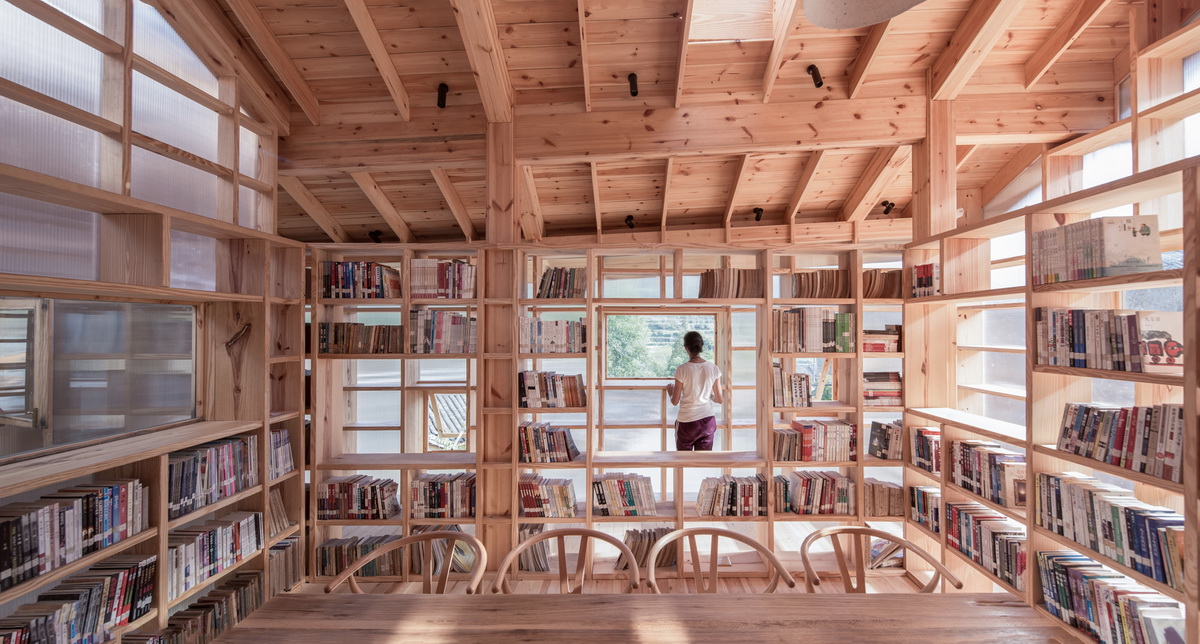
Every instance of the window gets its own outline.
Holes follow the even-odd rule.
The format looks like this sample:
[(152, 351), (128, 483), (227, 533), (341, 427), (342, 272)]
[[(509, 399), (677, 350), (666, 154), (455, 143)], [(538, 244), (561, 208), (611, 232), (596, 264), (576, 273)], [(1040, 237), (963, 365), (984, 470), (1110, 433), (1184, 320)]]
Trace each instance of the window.
[(605, 365), (607, 378), (674, 378), (675, 368), (688, 360), (688, 355), (682, 344), (682, 337), (689, 331), (698, 331), (705, 338), (705, 350), (701, 355), (707, 360), (714, 360), (715, 317), (710, 315), (653, 315), (631, 314), (627, 315), (609, 315), (605, 317)]

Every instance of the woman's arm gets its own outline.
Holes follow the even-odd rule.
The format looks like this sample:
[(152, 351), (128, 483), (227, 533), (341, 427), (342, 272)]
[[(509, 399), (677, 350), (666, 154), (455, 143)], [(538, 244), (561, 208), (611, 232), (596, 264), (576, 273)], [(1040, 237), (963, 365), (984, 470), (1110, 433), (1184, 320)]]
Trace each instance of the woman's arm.
[(713, 382), (711, 399), (718, 404), (723, 404), (723, 397), (722, 393), (720, 380), (719, 379)]
[(667, 385), (667, 391), (670, 397), (672, 407), (678, 405), (681, 399), (683, 385), (681, 381), (676, 378), (673, 383)]

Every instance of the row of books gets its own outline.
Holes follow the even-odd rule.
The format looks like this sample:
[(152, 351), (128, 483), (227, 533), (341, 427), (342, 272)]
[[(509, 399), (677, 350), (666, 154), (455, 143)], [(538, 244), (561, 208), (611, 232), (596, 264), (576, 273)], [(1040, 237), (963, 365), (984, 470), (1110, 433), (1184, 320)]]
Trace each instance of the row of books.
[[(421, 575), (426, 555), (426, 547), (432, 548), (430, 554), (434, 571), (440, 571), (448, 558), (451, 571), (457, 573), (466, 573), (474, 570), (475, 562), (475, 552), (465, 543), (460, 541), (436, 540), (430, 544), (424, 543), (417, 543), (410, 557), (412, 573)], [(412, 534), (431, 532), (463, 532), (462, 527), (456, 524), (429, 524), (412, 526)]]
[(475, 353), (477, 341), (477, 320), (459, 312), (435, 309), (411, 310), (409, 316), (410, 328), (412, 332), (411, 353), (420, 354)]
[(928, 529), (936, 534), (940, 534), (941, 530), (942, 493), (939, 486), (910, 486), (908, 490), (909, 494), (909, 516), (911, 520)]
[(476, 266), (461, 260), (447, 260), (431, 258), (421, 258), (410, 260), (412, 298), (451, 298), (455, 299), (475, 297)]
[(886, 324), (883, 329), (864, 329), (862, 341), (862, 351), (866, 353), (893, 353), (901, 351), (902, 325)]
[(167, 557), (165, 563), (167, 570), (167, 600), (172, 600), (262, 549), (265, 542), (261, 512), (233, 512), (217, 519), (173, 530), (168, 537)]
[(726, 476), (705, 478), (701, 483), (696, 502), (696, 511), (699, 516), (767, 516), (766, 508), (767, 480), (761, 473), (751, 476)]
[(1151, 406), (1120, 407), (1080, 403), (1065, 404), (1057, 445), (1058, 449), (1133, 471), (1147, 474), (1175, 482), (1181, 482), (1184, 426), (1183, 406), (1178, 404), (1166, 404)]
[(270, 430), (271, 450), (268, 454), (269, 458), (269, 476), (272, 481), (295, 470), (295, 464), (290, 440), (291, 432), (285, 428), (274, 428)]
[(59, 490), (35, 501), (8, 504), (0, 508), (0, 590), (6, 590), (78, 560), (84, 556), (138, 534), (147, 529), (149, 524), (148, 492), (139, 480), (124, 479), (83, 484)]
[(961, 440), (949, 442), (947, 456), (951, 464), (950, 481), (958, 486), (1005, 507), (1025, 507), (1027, 503), (1026, 461), (1024, 455), (1004, 448), (996, 443), (984, 440)]
[(894, 299), (902, 297), (902, 271), (897, 269), (864, 269), (862, 273), (863, 279), (863, 297), (869, 299), (875, 299), (879, 298)]
[(476, 498), (476, 474), (472, 471), (458, 473), (424, 473), (414, 478), (411, 483), (411, 500), (412, 518), (466, 518), (475, 516)]
[(533, 317), (520, 317), (519, 322), (519, 352), (524, 353), (551, 354), (562, 353), (580, 353), (587, 351), (587, 342), (586, 323), (582, 321), (558, 320), (544, 320)]
[(941, 428), (931, 427), (913, 428), (912, 451), (912, 462), (914, 466), (936, 475), (942, 471)]
[(321, 297), (334, 299), (355, 298), (381, 299), (382, 298), (402, 298), (401, 290), (400, 271), (392, 266), (368, 261), (323, 261), (318, 263), (318, 275)]
[(849, 477), (832, 471), (819, 471), (801, 470), (775, 475), (775, 512), (780, 513), (793, 513), (803, 515), (849, 515), (854, 513), (854, 483)]
[(0, 644), (101, 642), (111, 638), (111, 631), (141, 618), (152, 609), (157, 561), (155, 555), (118, 554), (64, 580), (52, 588), (38, 594), (36, 601), (19, 606), (0, 621)]
[(871, 425), (868, 448), (868, 454), (878, 459), (893, 460), (899, 460), (903, 458), (903, 423), (901, 419), (888, 423), (873, 421)]
[(946, 530), (947, 546), (959, 551), (1004, 582), (1018, 590), (1025, 590), (1024, 573), (1027, 564), (1027, 537), (1024, 525), (1005, 516), (979, 503), (962, 503), (946, 502)]
[(1185, 348), (1183, 334), (1183, 314), (1179, 312), (1074, 309), (1039, 307), (1034, 309), (1038, 364), (1130, 372), (1151, 372), (1179, 373), (1185, 359)]
[(287, 510), (283, 500), (281, 491), (277, 486), (270, 489), (268, 501), (269, 533), (272, 539), (291, 528), (294, 524), (292, 523), (287, 515)]
[[(398, 533), (385, 535), (355, 536), (328, 539), (316, 547), (316, 576), (335, 577), (349, 567), (351, 563), (391, 542), (403, 538)], [(354, 577), (391, 577), (403, 575), (403, 561), (401, 548), (374, 558), (355, 573)]]
[(863, 405), (867, 407), (874, 406), (903, 406), (902, 385), (901, 375), (897, 372), (863, 372)]
[(318, 352), (322, 354), (391, 354), (404, 352), (407, 341), (402, 325), (367, 325), (362, 323), (342, 322), (321, 322), (318, 326)]
[(586, 296), (586, 269), (581, 268), (551, 267), (544, 269), (539, 281), (538, 287), (534, 297), (539, 298), (582, 298)]
[(857, 460), (857, 428), (855, 424), (838, 419), (793, 419), (789, 428), (777, 428), (773, 430), (775, 460), (790, 462), (844, 462)]
[(303, 581), (305, 567), (304, 560), (304, 552), (300, 545), (300, 536), (294, 536), (283, 539), (271, 547), (268, 554), (271, 573), (271, 596), (291, 590)]
[(873, 478), (866, 478), (863, 482), (864, 488), (863, 511), (865, 516), (872, 517), (904, 517), (904, 488), (899, 484), (881, 481)]
[(1133, 217), (1107, 217), (1095, 218), (1032, 233), (1030, 262), (1034, 285), (1161, 270), (1162, 266), (1157, 216), (1145, 215)]
[(518, 482), (518, 495), (522, 516), (527, 517), (560, 518), (571, 518), (576, 516), (576, 502), (574, 485), (570, 479), (549, 479), (534, 473), (523, 473)]
[(703, 299), (710, 298), (720, 299), (739, 298), (765, 298), (765, 288), (762, 271), (757, 269), (718, 268), (707, 270), (700, 274), (700, 280), (698, 297)]
[(1134, 497), (1133, 492), (1075, 472), (1039, 473), (1037, 477), (1037, 524), (1169, 586), (1182, 590), (1183, 573), (1182, 560), (1184, 532), (1184, 516), (1170, 509), (1145, 503)]
[(168, 517), (174, 519), (258, 485), (258, 441), (255, 433), (202, 444), (190, 449), (169, 453), (168, 458)]
[(166, 628), (160, 634), (138, 637), (122, 636), (122, 642), (137, 642), (143, 644), (208, 644), (230, 630), (265, 602), (263, 571), (248, 571), (235, 576), (186, 608), (171, 616)]
[(596, 516), (649, 516), (658, 515), (650, 477), (631, 473), (606, 473), (594, 478), (592, 484), (593, 511)]
[(571, 375), (561, 374), (551, 371), (530, 371), (518, 371), (519, 404), (520, 408), (572, 408), (583, 407), (587, 404), (585, 383), (582, 375)]
[[(623, 540), (630, 550), (641, 571), (646, 571), (652, 563), (655, 568), (671, 567), (676, 565), (679, 540), (674, 541), (661, 549), (654, 562), (648, 561), (649, 553), (654, 544), (665, 535), (673, 530), (669, 527), (656, 527), (654, 528), (630, 529), (625, 532)], [(625, 555), (620, 554), (615, 564), (614, 570), (628, 570), (630, 566)]]
[(808, 407), (812, 406), (812, 386), (809, 374), (803, 373), (786, 373), (781, 364), (772, 364), (772, 386), (773, 406), (781, 408)]
[(1179, 603), (1132, 581), (1125, 576), (1073, 551), (1038, 551), (1037, 560), (1045, 608), (1055, 617), (1105, 644), (1166, 644), (1185, 641), (1185, 620), (1183, 608)]
[(521, 462), (530, 463), (547, 463), (572, 462), (580, 456), (580, 450), (576, 447), (571, 429), (550, 426), (550, 423), (524, 420), (518, 428), (518, 438)]
[(848, 271), (844, 269), (821, 269), (787, 274), (780, 276), (780, 298), (817, 299), (826, 299), (847, 298), (851, 297), (850, 279)]
[(798, 307), (789, 309), (771, 309), (772, 339), (772, 351), (776, 353), (852, 353), (856, 351), (855, 342), (856, 319), (854, 313), (845, 313), (829, 307), (807, 308)]
[(911, 296), (915, 298), (936, 296), (941, 295), (940, 276), (940, 265), (937, 261), (929, 264), (914, 265), (911, 270), (912, 282), (912, 291)]
[(386, 478), (375, 478), (368, 475), (351, 475), (333, 476), (321, 482), (311, 484), (316, 491), (317, 513), (316, 520), (383, 520), (392, 518), (401, 511), (397, 495), (399, 486), (394, 480)]
[[(548, 572), (550, 568), (550, 556), (549, 543), (544, 540), (524, 549), (519, 555), (517, 563), (519, 570), (531, 572)], [(520, 524), (518, 530), (518, 542), (522, 543), (544, 531), (546, 524), (539, 523)]]

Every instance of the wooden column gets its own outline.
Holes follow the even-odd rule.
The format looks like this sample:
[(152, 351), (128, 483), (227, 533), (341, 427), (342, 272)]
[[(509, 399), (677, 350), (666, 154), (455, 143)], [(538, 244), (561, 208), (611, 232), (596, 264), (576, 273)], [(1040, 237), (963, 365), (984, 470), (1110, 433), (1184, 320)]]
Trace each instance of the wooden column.
[(930, 101), (926, 116), (926, 138), (913, 146), (913, 240), (921, 240), (956, 227), (956, 166), (957, 156), (955, 140), (954, 101)]
[[(1184, 591), (1187, 601), (1186, 619), (1187, 641), (1194, 644), (1200, 640), (1200, 541), (1197, 537), (1200, 532), (1200, 429), (1200, 409), (1198, 367), (1195, 361), (1186, 362), (1184, 373), (1184, 412), (1185, 432), (1184, 439), (1183, 476), (1186, 529), (1184, 560)], [(1200, 335), (1200, 323), (1196, 318), (1200, 280), (1200, 256), (1196, 251), (1200, 245), (1200, 170), (1192, 166), (1183, 172), (1183, 208), (1184, 260), (1183, 285), (1185, 342), (1195, 343)]]

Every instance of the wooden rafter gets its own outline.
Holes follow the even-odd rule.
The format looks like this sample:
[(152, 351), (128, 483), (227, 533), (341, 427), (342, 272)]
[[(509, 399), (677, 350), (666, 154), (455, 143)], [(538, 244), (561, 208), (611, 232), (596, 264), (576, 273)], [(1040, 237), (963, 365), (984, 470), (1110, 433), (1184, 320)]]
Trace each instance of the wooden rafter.
[(261, 52), (268, 65), (272, 68), (312, 124), (319, 125), (320, 121), (319, 105), (315, 95), (289, 55), (276, 37), (252, 0), (228, 0), (229, 6), (251, 39)]
[(956, 156), (955, 171), (960, 173), (969, 161), (979, 150), (981, 146), (977, 145), (958, 145), (956, 148)]
[(396, 67), (370, 13), (365, 0), (344, 0), (345, 3), (378, 71), (382, 77), (402, 119), (407, 121), (410, 117), (410, 105), (408, 93), (404, 87)]
[(466, 208), (452, 182), (447, 171), (441, 168), (433, 168), (431, 172), (442, 194), (454, 217), (465, 236), (467, 241), (474, 241), (477, 236)]
[(745, 172), (751, 156), (747, 154), (740, 157), (737, 168), (733, 185), (731, 186), (724, 215), (724, 225), (728, 228), (731, 224), (732, 216), (734, 211), (739, 190), (742, 185)]
[(823, 150), (817, 150), (812, 153), (807, 160), (797, 179), (797, 183), (787, 207), (786, 215), (789, 222), (794, 220), (810, 186), (822, 162), (826, 158), (827, 152)]
[(394, 206), (370, 173), (361, 172), (350, 174), (383, 219), (402, 242), (412, 242), (416, 240), (411, 230), (396, 210)]
[(788, 38), (792, 31), (792, 27), (799, 13), (799, 0), (780, 0), (774, 16), (773, 43), (764, 74), (763, 89), (763, 103), (769, 102), (787, 48)]
[(993, 48), (1022, 7), (1024, 0), (978, 0), (973, 2), (951, 38), (949, 46), (944, 50), (932, 67), (932, 83), (930, 98), (934, 100), (950, 100), (956, 97)]
[(1025, 85), (1027, 89), (1034, 85), (1082, 34), (1101, 12), (1110, 4), (1112, 0), (1080, 0), (1071, 9), (1063, 20), (1025, 63)]
[(861, 90), (870, 71), (873, 63), (877, 62), (877, 56), (885, 39), (891, 30), (892, 20), (887, 20), (871, 27), (850, 70), (848, 89), (850, 98), (856, 98)]
[(665, 239), (668, 215), (670, 204), (670, 186), (673, 169), (673, 157), (668, 157), (665, 164), (663, 188), (663, 204), (660, 222), (660, 230)]
[(278, 179), (279, 184), (299, 205), (306, 214), (335, 242), (346, 243), (351, 241), (346, 231), (303, 183), (298, 177), (282, 176)]
[(674, 106), (678, 109), (681, 105), (682, 97), (684, 86), (684, 78), (686, 63), (686, 59), (690, 35), (694, 4), (695, 0), (687, 0), (686, 9), (682, 18), (683, 22), (680, 32), (680, 43), (678, 57), (677, 70), (676, 89)]
[(531, 241), (540, 241), (545, 234), (544, 218), (542, 213), (533, 170), (531, 166), (523, 166), (520, 170), (521, 174), (519, 206), (519, 222), (524, 238)]
[(595, 226), (597, 239), (600, 239), (603, 233), (601, 210), (600, 187), (596, 163), (589, 163), (593, 205), (594, 206)]
[(986, 205), (1010, 184), (1036, 160), (1041, 156), (1045, 148), (1044, 144), (1033, 143), (1025, 146), (1012, 157), (994, 176), (985, 183), (982, 190), (982, 203)]
[(586, 8), (586, 0), (577, 0), (577, 8), (579, 28), (579, 36), (580, 58), (585, 111), (591, 112), (592, 108), (592, 97), (590, 85), (590, 62), (587, 31), (587, 17), (589, 13)]
[(513, 91), (499, 38), (495, 17), (490, 0), (450, 0), (471, 67), (474, 73), (478, 90), (489, 122), (512, 122), (513, 108)]
[(863, 221), (874, 206), (878, 204), (885, 191), (899, 173), (901, 169), (911, 156), (911, 148), (907, 146), (893, 146), (876, 151), (859, 180), (846, 199), (840, 212), (840, 219), (844, 221)]

